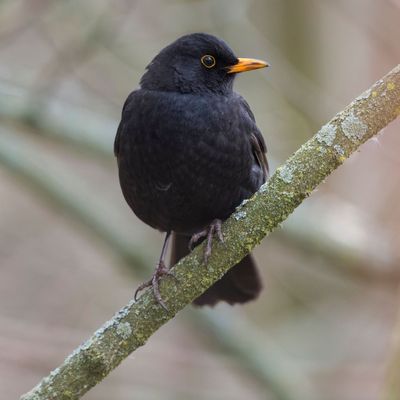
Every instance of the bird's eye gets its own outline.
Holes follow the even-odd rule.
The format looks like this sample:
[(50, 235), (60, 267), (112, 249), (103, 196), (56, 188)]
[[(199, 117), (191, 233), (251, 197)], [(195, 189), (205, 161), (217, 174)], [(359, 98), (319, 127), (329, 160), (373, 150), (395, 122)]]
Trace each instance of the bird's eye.
[(216, 61), (214, 57), (210, 55), (203, 55), (205, 56), (201, 57), (201, 63), (207, 68), (212, 68), (216, 65)]

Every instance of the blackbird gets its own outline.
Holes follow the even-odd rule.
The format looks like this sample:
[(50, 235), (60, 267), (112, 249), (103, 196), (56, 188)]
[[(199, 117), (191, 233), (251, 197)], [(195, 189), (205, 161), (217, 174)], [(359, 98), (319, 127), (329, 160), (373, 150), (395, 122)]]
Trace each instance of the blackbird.
[[(225, 42), (211, 35), (203, 33), (195, 33), (181, 37), (160, 51), (147, 67), (140, 81), (139, 88), (130, 93), (123, 107), (121, 120), (115, 137), (114, 151), (118, 162), (120, 183), (124, 197), (135, 214), (144, 222), (154, 228), (166, 233), (159, 261), (153, 277), (138, 288), (135, 294), (146, 287), (152, 286), (154, 294), (159, 304), (167, 308), (159, 292), (159, 281), (162, 276), (171, 274), (164, 261), (170, 237), (173, 237), (171, 266), (188, 253), (194, 246), (205, 240), (205, 263), (211, 254), (212, 242), (214, 235), (222, 242), (221, 222), (227, 218), (243, 200), (250, 197), (267, 180), (268, 170), (265, 141), (256, 125), (254, 116), (247, 102), (233, 90), (234, 77), (238, 73), (268, 66), (264, 61), (237, 57)], [(213, 305), (222, 299), (230, 304), (243, 303), (256, 298), (262, 286), (252, 255), (248, 255), (230, 270), (218, 281), (192, 303), (199, 305)]]

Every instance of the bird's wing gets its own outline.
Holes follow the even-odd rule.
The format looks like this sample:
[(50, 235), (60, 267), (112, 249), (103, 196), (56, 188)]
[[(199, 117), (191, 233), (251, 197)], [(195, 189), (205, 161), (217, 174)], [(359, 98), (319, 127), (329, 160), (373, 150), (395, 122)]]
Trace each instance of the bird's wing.
[(252, 148), (253, 154), (264, 174), (264, 180), (266, 180), (268, 176), (269, 172), (269, 167), (266, 155), (267, 149), (264, 139), (261, 133), (256, 124), (255, 118), (252, 112), (248, 103), (240, 95), (240, 102), (243, 108), (246, 112), (252, 122), (252, 127), (250, 133), (250, 141)]
[(266, 147), (264, 139), (257, 127), (257, 129), (251, 133), (250, 140), (252, 147), (253, 153), (259, 165), (262, 169), (264, 174), (264, 179), (268, 178), (269, 172), (269, 167), (266, 155)]
[(123, 121), (128, 119), (127, 118), (123, 118), (124, 114), (127, 110), (128, 106), (132, 99), (135, 93), (135, 91), (134, 91), (129, 94), (123, 106), (121, 120), (119, 124), (114, 142), (114, 154), (117, 158), (118, 157), (119, 151), (119, 147), (120, 137), (121, 137), (124, 126)]

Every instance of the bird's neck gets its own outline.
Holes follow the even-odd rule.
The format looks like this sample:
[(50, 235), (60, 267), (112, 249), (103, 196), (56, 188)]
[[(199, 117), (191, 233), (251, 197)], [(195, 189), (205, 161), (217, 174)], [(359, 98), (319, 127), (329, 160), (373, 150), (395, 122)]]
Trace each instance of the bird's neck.
[(229, 79), (222, 79), (218, 82), (212, 81), (200, 81), (188, 79), (177, 71), (173, 71), (169, 74), (159, 74), (156, 69), (149, 68), (140, 80), (140, 87), (146, 90), (151, 90), (167, 92), (172, 92), (184, 94), (225, 95), (230, 95), (233, 91), (233, 78)]

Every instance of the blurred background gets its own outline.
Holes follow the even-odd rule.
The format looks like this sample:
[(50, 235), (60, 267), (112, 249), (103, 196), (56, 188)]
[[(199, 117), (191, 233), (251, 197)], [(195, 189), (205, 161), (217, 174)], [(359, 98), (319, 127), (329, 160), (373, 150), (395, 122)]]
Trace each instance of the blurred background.
[[(225, 39), (239, 56), (266, 59), (273, 67), (237, 77), (236, 89), (249, 101), (266, 140), (273, 171), (325, 122), (399, 62), (400, 0), (190, 0), (124, 0), (51, 1), (47, 0), (2, 0), (0, 6), (0, 399), (13, 399), (27, 391), (134, 295), (135, 286), (151, 275), (162, 244), (162, 236), (136, 219), (121, 196), (112, 146), (123, 102), (136, 86), (147, 64), (160, 49), (183, 34), (202, 30)], [(196, 399), (361, 400), (377, 399), (383, 384), (399, 302), (400, 262), (400, 123), (395, 121), (375, 140), (369, 141), (337, 171), (275, 232), (255, 252), (266, 286), (259, 300), (239, 308), (219, 305), (213, 309), (201, 310), (187, 307), (84, 398), (89, 399)]]

